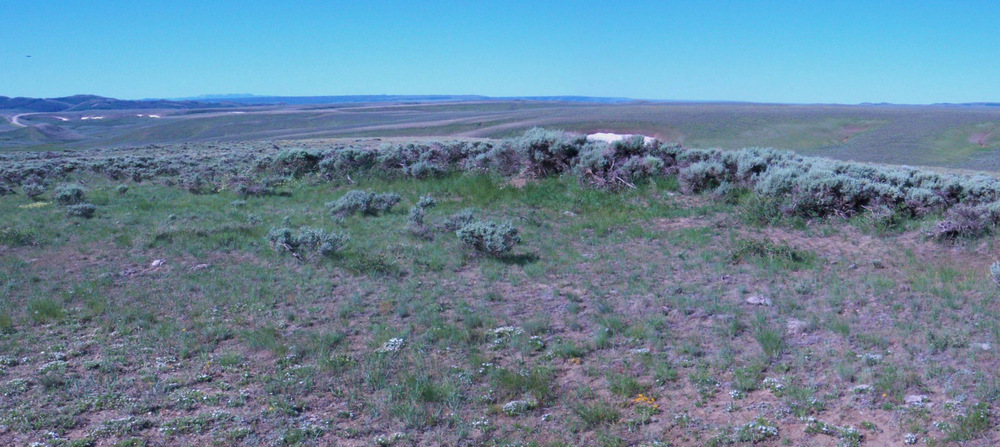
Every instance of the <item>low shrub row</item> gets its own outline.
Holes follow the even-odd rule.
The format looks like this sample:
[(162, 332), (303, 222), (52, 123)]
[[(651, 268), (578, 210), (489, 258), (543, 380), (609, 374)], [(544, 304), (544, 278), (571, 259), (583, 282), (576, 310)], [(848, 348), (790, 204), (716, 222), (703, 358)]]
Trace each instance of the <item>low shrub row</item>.
[[(536, 128), (517, 138), (498, 141), (435, 143), (385, 144), (377, 149), (342, 146), (327, 148), (284, 148), (262, 144), (210, 150), (214, 160), (181, 151), (160, 156), (131, 155), (112, 150), (106, 155), (85, 156), (60, 154), (27, 155), (9, 164), (10, 154), (0, 158), (0, 192), (13, 193), (16, 187), (31, 198), (45, 193), (48, 181), (79, 171), (98, 172), (114, 179), (127, 178), (137, 181), (162, 176), (194, 193), (212, 193), (227, 185), (242, 196), (271, 195), (289, 178), (313, 177), (334, 182), (351, 183), (364, 176), (425, 178), (455, 172), (487, 172), (503, 176), (540, 177), (569, 174), (594, 187), (612, 190), (631, 187), (648, 179), (675, 175), (684, 193), (712, 192), (714, 196), (730, 201), (737, 192), (748, 191), (782, 215), (809, 219), (833, 216), (850, 217), (868, 213), (884, 222), (930, 215), (944, 216), (934, 235), (949, 238), (989, 233), (998, 225), (997, 211), (1000, 207), (1000, 181), (984, 175), (962, 176), (904, 167), (885, 167), (812, 157), (766, 148), (749, 148), (733, 151), (689, 149), (636, 137), (610, 143), (589, 141), (578, 135)], [(394, 205), (392, 197), (367, 197), (360, 192), (331, 207), (332, 214), (377, 213)]]

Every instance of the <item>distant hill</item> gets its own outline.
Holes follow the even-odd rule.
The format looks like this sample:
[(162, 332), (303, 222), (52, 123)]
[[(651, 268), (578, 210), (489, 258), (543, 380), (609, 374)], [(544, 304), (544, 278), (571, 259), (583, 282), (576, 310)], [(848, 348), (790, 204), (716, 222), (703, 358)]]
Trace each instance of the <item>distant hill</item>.
[(153, 100), (123, 100), (92, 95), (75, 95), (66, 97), (52, 98), (33, 98), (0, 96), (0, 110), (6, 110), (25, 113), (36, 112), (45, 112), (49, 113), (60, 112), (98, 110), (126, 110), (149, 109), (196, 109), (226, 107), (232, 107), (238, 105), (231, 102), (222, 101), (209, 103), (196, 101), (177, 101), (157, 99)]
[(0, 132), (0, 144), (5, 143), (32, 144), (48, 144), (65, 143), (85, 139), (86, 137), (76, 132), (56, 125), (48, 124), (39, 124), (4, 132)]
[(477, 95), (351, 95), (329, 96), (266, 96), (222, 94), (218, 95), (206, 95), (197, 97), (179, 98), (177, 100), (213, 103), (237, 103), (247, 105), (264, 105), (281, 104), (294, 105), (327, 104), (386, 103), (418, 103), (484, 101), (506, 101), (515, 100), (602, 103), (616, 103), (631, 102), (636, 100), (625, 98), (574, 96), (530, 96), (508, 97), (493, 97)]

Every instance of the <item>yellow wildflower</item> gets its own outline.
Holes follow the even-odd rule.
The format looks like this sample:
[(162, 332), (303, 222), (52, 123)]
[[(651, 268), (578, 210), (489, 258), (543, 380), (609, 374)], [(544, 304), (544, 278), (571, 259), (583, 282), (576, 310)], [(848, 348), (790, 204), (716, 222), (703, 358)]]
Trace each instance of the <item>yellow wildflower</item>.
[(31, 209), (40, 208), (51, 204), (51, 202), (32, 202), (34, 203), (18, 205), (18, 208), (23, 209)]

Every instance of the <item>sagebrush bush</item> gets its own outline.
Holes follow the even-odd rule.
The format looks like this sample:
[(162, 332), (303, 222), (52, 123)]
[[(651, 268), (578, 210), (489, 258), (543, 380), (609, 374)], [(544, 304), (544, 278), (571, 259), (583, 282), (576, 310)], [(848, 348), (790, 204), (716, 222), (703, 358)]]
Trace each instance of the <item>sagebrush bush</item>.
[(46, 189), (45, 186), (39, 183), (27, 183), (21, 186), (22, 191), (28, 198), (35, 199), (39, 196), (45, 193)]
[(417, 206), (424, 208), (432, 208), (436, 206), (437, 202), (431, 195), (423, 195), (418, 199)]
[(218, 191), (218, 186), (200, 173), (193, 173), (180, 177), (180, 183), (181, 187), (194, 194), (210, 194)]
[(290, 228), (272, 228), (267, 235), (267, 240), (273, 249), (284, 249), (301, 258), (303, 254), (307, 255), (316, 254), (329, 257), (334, 255), (349, 242), (349, 238), (346, 234), (338, 232), (330, 232), (320, 229), (306, 227), (299, 230), (297, 236)]
[(352, 147), (348, 147), (335, 151), (319, 163), (318, 167), (321, 173), (329, 179), (339, 176), (349, 176), (355, 173), (369, 170), (376, 164), (376, 152)]
[(72, 217), (76, 217), (89, 218), (93, 217), (96, 211), (96, 206), (92, 204), (88, 203), (78, 203), (66, 206), (67, 214)]
[(965, 204), (959, 204), (950, 208), (942, 220), (936, 223), (932, 236), (938, 239), (947, 239), (970, 238), (981, 236), (990, 233), (997, 224), (989, 219), (988, 207), (976, 207)]
[(438, 226), (443, 230), (448, 231), (456, 231), (465, 226), (473, 222), (474, 218), (474, 210), (471, 208), (466, 208), (457, 212), (440, 222)]
[[(623, 187), (633, 187), (638, 183), (654, 176), (663, 174), (668, 166), (663, 157), (652, 154), (666, 155), (657, 142), (646, 144), (641, 136), (635, 137), (610, 144), (596, 141), (587, 142), (581, 149), (573, 170), (582, 180), (594, 186), (607, 189), (617, 189)], [(668, 156), (672, 166), (675, 157)]]
[(297, 148), (295, 149), (285, 149), (275, 154), (270, 163), (266, 163), (261, 167), (271, 172), (281, 175), (299, 177), (316, 172), (319, 168), (319, 164), (326, 154), (320, 151)]
[(424, 220), (426, 216), (426, 212), (424, 208), (416, 205), (410, 208), (408, 216), (408, 224), (411, 230), (418, 228), (424, 227)]
[(476, 250), (490, 255), (499, 257), (511, 251), (515, 245), (521, 243), (521, 239), (516, 228), (509, 223), (498, 223), (490, 221), (478, 221), (467, 224), (455, 232), (458, 238), (466, 245)]
[(377, 193), (367, 190), (351, 190), (338, 200), (325, 204), (334, 216), (342, 218), (358, 213), (364, 215), (373, 216), (383, 212), (387, 212), (399, 202), (401, 198), (397, 193)]
[(58, 203), (64, 205), (74, 205), (83, 202), (85, 195), (83, 187), (77, 184), (62, 184), (57, 187), (55, 191), (55, 198)]
[(346, 234), (339, 232), (328, 232), (322, 229), (308, 228), (302, 228), (298, 236), (297, 241), (299, 249), (304, 249), (317, 252), (323, 256), (332, 256), (341, 249), (349, 242), (349, 238)]
[(713, 161), (700, 161), (681, 169), (678, 174), (682, 190), (689, 193), (698, 193), (716, 188), (725, 180), (725, 168), (721, 163)]
[(426, 209), (436, 206), (436, 200), (430, 195), (421, 196), (417, 204), (410, 208), (408, 218), (408, 228), (412, 235), (425, 239), (433, 239), (433, 231), (425, 223)]
[(517, 142), (517, 149), (526, 164), (526, 173), (531, 176), (540, 177), (561, 173), (569, 168), (586, 140), (584, 136), (573, 136), (562, 131), (554, 131), (536, 127), (527, 131)]
[(229, 180), (230, 185), (234, 192), (240, 197), (260, 197), (276, 195), (277, 193), (276, 186), (280, 186), (285, 180), (278, 178), (268, 178), (257, 180), (248, 177), (240, 176), (236, 176)]

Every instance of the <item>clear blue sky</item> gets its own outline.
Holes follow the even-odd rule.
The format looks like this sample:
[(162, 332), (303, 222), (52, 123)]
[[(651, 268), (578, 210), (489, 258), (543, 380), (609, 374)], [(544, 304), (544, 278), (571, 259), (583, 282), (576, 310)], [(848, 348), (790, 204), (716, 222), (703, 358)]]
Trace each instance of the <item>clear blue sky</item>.
[(228, 93), (279, 95), (421, 94), (477, 94), (495, 96), (552, 95), (618, 96), (651, 99), (850, 103), (867, 102), (918, 103), (1000, 101), (1000, 1), (642, 1), (630, 0), (599, 2), (542, 0), (514, 1), (340, 1), (318, 2), (272, 1), (46, 1), (0, 0), (0, 95), (46, 97), (85, 93), (130, 99)]

